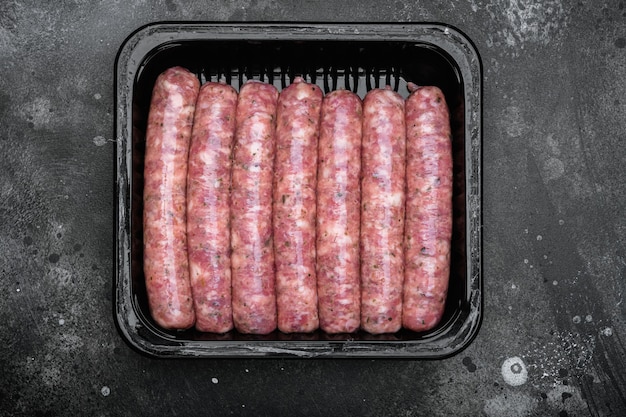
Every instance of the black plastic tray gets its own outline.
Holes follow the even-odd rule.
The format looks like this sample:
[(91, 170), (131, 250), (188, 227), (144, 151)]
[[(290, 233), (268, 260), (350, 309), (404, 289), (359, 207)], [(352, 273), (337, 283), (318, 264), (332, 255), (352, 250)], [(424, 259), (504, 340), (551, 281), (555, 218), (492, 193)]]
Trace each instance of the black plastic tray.
[[(130, 35), (120, 48), (116, 61), (117, 208), (116, 227), (115, 312), (119, 330), (131, 345), (147, 354), (166, 357), (385, 357), (440, 358), (455, 354), (468, 345), (477, 333), (482, 318), (481, 250), (481, 128), (482, 71), (480, 58), (473, 44), (458, 30), (447, 25), (426, 23), (397, 24), (255, 23), (164, 23), (149, 24)], [(362, 97), (372, 88), (390, 85), (404, 97), (408, 96), (406, 84), (410, 81), (420, 85), (437, 85), (443, 90), (451, 111), (454, 159), (454, 218), (450, 284), (445, 313), (440, 323), (432, 331), (417, 333), (403, 329), (398, 333), (374, 336), (364, 332), (341, 335), (329, 335), (322, 332), (288, 335), (277, 331), (267, 336), (242, 335), (235, 331), (220, 335), (195, 331), (166, 331), (155, 324), (148, 311), (142, 261), (142, 202), (144, 137), (151, 92), (157, 76), (167, 68), (179, 64), (197, 74), (201, 82), (221, 80), (238, 89), (242, 83), (251, 78), (271, 83), (281, 90), (300, 74), (327, 92), (340, 88), (351, 89)]]

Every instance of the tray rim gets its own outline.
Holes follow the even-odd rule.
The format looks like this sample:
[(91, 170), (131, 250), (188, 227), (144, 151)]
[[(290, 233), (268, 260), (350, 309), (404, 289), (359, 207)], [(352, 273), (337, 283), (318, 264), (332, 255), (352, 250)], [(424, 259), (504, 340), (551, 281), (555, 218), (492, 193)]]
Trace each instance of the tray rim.
[[(376, 358), (442, 359), (456, 355), (472, 343), (479, 331), (483, 319), (482, 262), (482, 62), (476, 46), (463, 32), (449, 24), (433, 22), (403, 22), (381, 23), (349, 22), (342, 23), (314, 22), (224, 22), (202, 21), (161, 21), (146, 24), (133, 31), (122, 43), (116, 56), (114, 77), (116, 104), (115, 128), (116, 136), (116, 168), (115, 221), (114, 252), (117, 256), (114, 269), (114, 313), (116, 326), (127, 343), (140, 352), (154, 357), (171, 358), (249, 358), (253, 357)], [(162, 344), (153, 343), (140, 334), (142, 323), (141, 314), (136, 311), (130, 290), (131, 216), (132, 151), (129, 146), (132, 136), (132, 123), (128, 123), (132, 115), (132, 85), (144, 58), (138, 51), (150, 51), (164, 44), (163, 36), (174, 42), (185, 42), (193, 40), (250, 40), (250, 34), (257, 41), (281, 40), (324, 41), (323, 36), (333, 36), (332, 41), (403, 41), (433, 44), (450, 55), (461, 68), (465, 94), (469, 96), (471, 105), (465, 108), (465, 138), (466, 168), (465, 172), (466, 206), (467, 288), (470, 311), (449, 345), (444, 347), (430, 347), (423, 341), (352, 341), (348, 340), (284, 341), (173, 341), (163, 337)]]

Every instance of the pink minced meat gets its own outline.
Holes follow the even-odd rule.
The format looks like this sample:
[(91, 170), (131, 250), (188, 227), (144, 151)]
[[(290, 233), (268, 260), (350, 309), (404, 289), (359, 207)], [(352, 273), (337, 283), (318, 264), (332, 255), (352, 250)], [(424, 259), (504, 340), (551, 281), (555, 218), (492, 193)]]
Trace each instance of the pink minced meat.
[(187, 227), (190, 277), (193, 294), (196, 317), (195, 327), (200, 331), (219, 333), (225, 333), (233, 328), (231, 298), (230, 241), (230, 223), (231, 152), (235, 129), (235, 114), (237, 103), (237, 92), (230, 86), (220, 83), (208, 82), (201, 87), (196, 106), (188, 165), (187, 198)]
[(317, 270), (320, 328), (328, 334), (349, 333), (359, 330), (360, 322), (360, 275), (359, 246), (360, 224), (360, 178), (361, 156), (362, 108), (361, 99), (355, 94), (346, 90), (336, 90), (326, 95), (322, 105), (319, 143), (318, 148), (317, 203)]
[(401, 327), (402, 301), (402, 289), (404, 274), (403, 240), (405, 201), (405, 153), (406, 139), (403, 97), (389, 89), (376, 89), (368, 92), (363, 103), (362, 173), (361, 192), (361, 295), (361, 327), (368, 332), (374, 334), (397, 332)]
[(280, 93), (277, 110), (276, 149), (274, 164), (273, 219), (278, 327), (283, 333), (312, 332), (319, 327), (316, 273), (315, 231), (316, 203), (317, 146), (318, 141), (320, 113), (323, 94), (319, 87), (305, 82), (301, 77), (297, 77), (294, 82)]
[(168, 329), (185, 329), (193, 326), (195, 319), (189, 276), (186, 231), (186, 195), (187, 161), (195, 106), (200, 84), (196, 76), (182, 67), (173, 67), (160, 74), (154, 86), (148, 118), (144, 167), (143, 221), (144, 267), (145, 282), (151, 315), (157, 324)]
[(405, 254), (405, 277), (403, 303), (403, 326), (414, 331), (425, 331), (431, 329), (441, 320), (444, 310), (450, 271), (450, 251), (452, 227), (452, 149), (449, 113), (443, 93), (436, 87), (418, 87), (409, 85), (413, 91), (406, 102), (407, 140), (407, 188)]
[(277, 324), (274, 267), (274, 253), (272, 239), (272, 179), (275, 142), (275, 120), (278, 92), (272, 85), (254, 81), (249, 81), (240, 88), (236, 116), (236, 131), (233, 155), (231, 205), (231, 256), (233, 321), (236, 328), (240, 333), (257, 334), (267, 334), (275, 330)]

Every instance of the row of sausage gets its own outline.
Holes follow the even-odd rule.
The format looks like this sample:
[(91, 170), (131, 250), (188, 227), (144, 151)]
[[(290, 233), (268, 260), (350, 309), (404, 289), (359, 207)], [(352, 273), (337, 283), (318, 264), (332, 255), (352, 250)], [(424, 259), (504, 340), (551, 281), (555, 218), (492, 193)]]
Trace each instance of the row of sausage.
[(390, 89), (373, 89), (362, 99), (345, 89), (323, 94), (320, 88), (298, 77), (280, 92), (270, 84), (249, 80), (237, 92), (226, 84), (208, 82), (201, 86), (196, 76), (180, 66), (164, 70), (154, 84), (146, 133), (143, 212), (144, 275), (151, 315), (157, 324), (168, 329), (185, 329), (195, 326), (199, 331), (223, 333), (234, 329), (245, 334), (267, 334), (277, 329), (285, 333), (310, 332), (319, 329), (328, 333), (349, 333), (362, 329), (373, 334), (397, 332), (401, 327), (416, 331), (432, 329), (443, 315), (449, 277), (452, 218), (452, 158), (449, 113), (443, 93), (436, 87), (419, 87), (409, 82), (410, 95), (406, 100)]

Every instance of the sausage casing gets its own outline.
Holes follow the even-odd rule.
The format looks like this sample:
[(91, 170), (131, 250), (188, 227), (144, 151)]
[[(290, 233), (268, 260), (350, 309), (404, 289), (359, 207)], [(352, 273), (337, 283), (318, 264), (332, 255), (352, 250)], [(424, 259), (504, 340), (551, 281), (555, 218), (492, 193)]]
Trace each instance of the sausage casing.
[(160, 74), (153, 89), (147, 124), (144, 167), (143, 222), (143, 265), (150, 312), (157, 324), (168, 329), (185, 329), (194, 325), (195, 317), (189, 276), (186, 231), (186, 193), (187, 163), (195, 106), (200, 84), (198, 78), (182, 67), (173, 67)]
[(403, 300), (403, 326), (414, 331), (425, 331), (431, 329), (441, 320), (444, 310), (450, 271), (450, 253), (452, 226), (452, 148), (449, 112), (443, 93), (436, 87), (418, 87), (411, 86), (414, 90), (406, 101), (407, 139), (407, 188), (405, 250), (405, 278)]
[(236, 113), (236, 130), (233, 154), (231, 202), (231, 256), (233, 321), (236, 328), (240, 333), (257, 334), (266, 334), (272, 332), (277, 325), (274, 265), (274, 255), (272, 237), (272, 188), (273, 160), (275, 145), (275, 118), (278, 95), (276, 88), (271, 85), (255, 81), (249, 81), (240, 88)]
[(304, 332), (312, 332), (319, 327), (316, 273), (315, 230), (316, 202), (317, 151), (321, 105), (323, 96), (319, 87), (305, 82), (301, 77), (297, 77), (291, 85), (281, 91), (278, 101), (274, 174), (273, 224), (275, 253), (278, 327), (283, 333)]
[(405, 158), (406, 136), (403, 97), (389, 89), (375, 89), (367, 93), (363, 103), (362, 171), (361, 188), (361, 237), (360, 241), (361, 255), (361, 327), (372, 334), (397, 332), (401, 328), (402, 300), (402, 288), (404, 276), (403, 255), (403, 239), (405, 200)]
[(360, 269), (359, 246), (360, 222), (360, 182), (362, 119), (362, 101), (356, 94), (346, 90), (337, 90), (325, 95), (322, 105), (318, 154), (316, 244), (317, 242), (317, 270), (320, 328), (327, 333), (352, 333), (360, 327)]
[(231, 153), (235, 127), (235, 114), (237, 102), (237, 93), (232, 87), (220, 83), (208, 82), (201, 87), (196, 106), (188, 163), (187, 198), (187, 226), (189, 267), (196, 317), (195, 327), (200, 331), (222, 333), (233, 329), (231, 297), (230, 240), (230, 209)]

